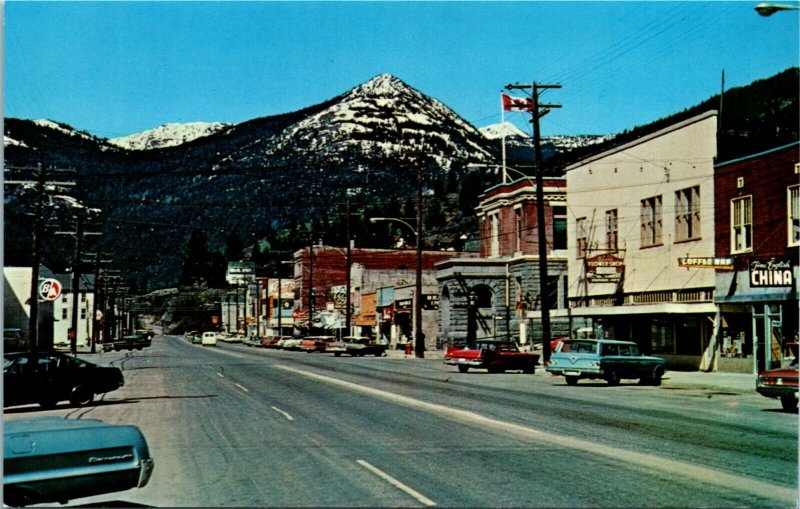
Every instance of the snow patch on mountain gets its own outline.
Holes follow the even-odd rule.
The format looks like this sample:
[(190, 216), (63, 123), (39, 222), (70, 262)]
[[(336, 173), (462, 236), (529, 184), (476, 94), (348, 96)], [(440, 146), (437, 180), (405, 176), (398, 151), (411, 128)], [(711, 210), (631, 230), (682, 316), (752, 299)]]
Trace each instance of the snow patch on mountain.
[(500, 123), (494, 124), (480, 128), (479, 130), (486, 138), (491, 140), (500, 139), (504, 137), (519, 137), (528, 138), (529, 136), (522, 131), (511, 122), (502, 122)]
[(177, 146), (190, 141), (213, 134), (231, 125), (227, 123), (217, 122), (192, 122), (188, 123), (168, 123), (146, 131), (122, 137), (109, 139), (108, 143), (130, 150), (146, 150)]
[(76, 130), (70, 126), (65, 124), (59, 123), (46, 119), (39, 119), (31, 121), (36, 125), (56, 130), (69, 136), (78, 137), (88, 140), (94, 140), (95, 138), (88, 134)]

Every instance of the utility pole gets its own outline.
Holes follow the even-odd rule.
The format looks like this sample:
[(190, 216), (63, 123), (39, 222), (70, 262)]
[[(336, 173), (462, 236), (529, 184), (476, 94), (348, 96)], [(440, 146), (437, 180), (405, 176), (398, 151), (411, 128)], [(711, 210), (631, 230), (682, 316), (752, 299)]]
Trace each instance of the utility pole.
[(34, 215), (34, 224), (32, 244), (32, 260), (30, 304), (29, 325), (29, 332), (28, 336), (29, 346), (29, 351), (33, 352), (39, 348), (38, 327), (38, 289), (39, 269), (41, 257), (40, 245), (44, 227), (43, 210), (43, 203), (44, 189), (46, 181), (46, 171), (39, 165), (38, 176), (36, 186), (36, 199)]
[(512, 84), (506, 85), (508, 90), (518, 89), (525, 90), (530, 89), (532, 101), (530, 111), (532, 117), (536, 172), (537, 230), (538, 237), (540, 293), (543, 351), (543, 362), (546, 367), (549, 363), (550, 355), (551, 328), (549, 312), (550, 302), (548, 295), (548, 281), (547, 248), (543, 185), (543, 166), (541, 147), (540, 119), (550, 112), (551, 108), (561, 108), (561, 104), (541, 104), (540, 99), (540, 91), (547, 89), (557, 89), (562, 87), (558, 84), (541, 84), (534, 82), (530, 85)]
[(416, 257), (416, 272), (415, 285), (414, 310), (414, 317), (415, 343), (414, 347), (415, 357), (420, 358), (424, 358), (425, 346), (425, 338), (422, 329), (422, 290), (423, 230), (423, 202), (422, 169), (420, 164), (417, 164), (417, 213), (416, 232), (417, 236)]

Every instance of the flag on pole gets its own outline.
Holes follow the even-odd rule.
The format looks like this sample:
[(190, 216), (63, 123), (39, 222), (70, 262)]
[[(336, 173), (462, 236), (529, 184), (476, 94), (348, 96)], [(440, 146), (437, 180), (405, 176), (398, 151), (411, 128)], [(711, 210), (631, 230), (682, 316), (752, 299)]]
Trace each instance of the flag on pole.
[(515, 97), (509, 95), (501, 92), (503, 111), (532, 111), (533, 107), (533, 103), (532, 99)]

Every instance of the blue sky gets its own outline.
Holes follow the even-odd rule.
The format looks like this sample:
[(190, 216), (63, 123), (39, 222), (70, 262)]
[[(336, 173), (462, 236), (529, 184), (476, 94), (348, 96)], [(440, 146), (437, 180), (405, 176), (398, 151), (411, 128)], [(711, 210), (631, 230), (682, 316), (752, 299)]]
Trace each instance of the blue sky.
[[(381, 73), (389, 72), (422, 92), (441, 101), (478, 127), (500, 121), (499, 92), (511, 82), (561, 83), (563, 89), (548, 91), (545, 100), (564, 105), (543, 119), (542, 134), (612, 134), (685, 109), (719, 92), (724, 68), (727, 87), (741, 86), (799, 64), (798, 11), (784, 11), (767, 18), (755, 14), (755, 2), (535, 2), (47, 2), (41, 3), (9, 1), (5, 4), (4, 116), (20, 118), (49, 118), (102, 137), (117, 137), (149, 129), (168, 122), (218, 121), (235, 122), (292, 111), (332, 98)], [(529, 126), (521, 113), (506, 116), (529, 133)]]

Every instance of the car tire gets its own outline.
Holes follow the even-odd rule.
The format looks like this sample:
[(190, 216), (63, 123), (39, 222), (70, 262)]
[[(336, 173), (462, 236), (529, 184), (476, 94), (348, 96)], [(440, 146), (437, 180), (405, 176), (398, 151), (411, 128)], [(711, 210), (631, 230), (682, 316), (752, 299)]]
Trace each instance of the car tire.
[(578, 384), (579, 378), (578, 376), (565, 376), (566, 381), (567, 385), (574, 386)]
[(793, 396), (782, 396), (781, 399), (782, 408), (786, 411), (796, 411), (798, 407), (798, 399)]
[(92, 403), (94, 397), (94, 393), (89, 388), (85, 386), (80, 385), (73, 388), (71, 392), (70, 399), (71, 404), (75, 406), (81, 407), (86, 406)]
[(609, 385), (614, 386), (619, 385), (620, 381), (620, 377), (618, 373), (619, 372), (613, 371), (606, 376), (606, 380)]
[(522, 370), (524, 374), (535, 374), (535, 366), (531, 366), (527, 367)]
[(341, 356), (341, 352), (334, 352), (334, 356), (336, 357), (340, 357)]
[(467, 373), (469, 369), (469, 367), (464, 365), (459, 365), (458, 367), (458, 371), (461, 373)]

